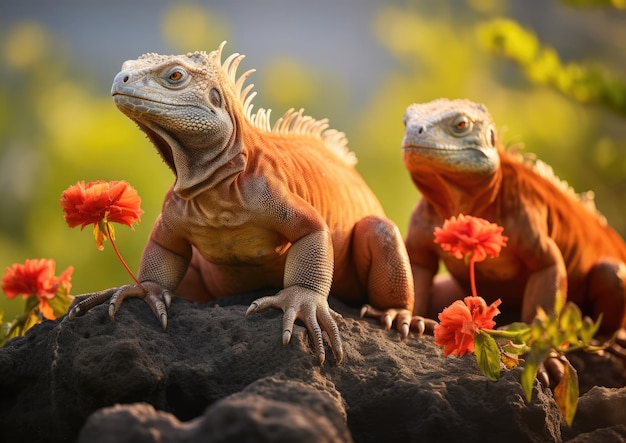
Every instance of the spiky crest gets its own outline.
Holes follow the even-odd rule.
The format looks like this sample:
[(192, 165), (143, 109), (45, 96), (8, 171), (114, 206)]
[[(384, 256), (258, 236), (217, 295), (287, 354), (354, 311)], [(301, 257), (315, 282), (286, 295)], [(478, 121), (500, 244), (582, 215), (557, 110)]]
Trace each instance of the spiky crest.
[(516, 146), (505, 151), (513, 158), (531, 169), (540, 176), (550, 182), (568, 197), (579, 203), (593, 215), (597, 217), (602, 224), (607, 225), (608, 223), (605, 217), (598, 210), (595, 203), (595, 195), (593, 191), (589, 190), (585, 192), (578, 193), (574, 189), (568, 182), (558, 177), (552, 166), (537, 158), (536, 154), (528, 153), (520, 153), (520, 146)]
[(270, 119), (271, 109), (259, 108), (256, 113), (252, 113), (253, 106), (252, 101), (257, 93), (252, 90), (254, 85), (250, 84), (244, 87), (246, 80), (256, 69), (250, 69), (237, 78), (237, 71), (238, 67), (245, 56), (238, 53), (234, 53), (221, 62), (223, 49), (226, 43), (224, 40), (218, 47), (216, 57), (217, 64), (222, 68), (233, 83), (235, 93), (250, 124), (259, 129), (280, 134), (295, 134), (312, 136), (320, 139), (328, 149), (349, 165), (353, 165), (357, 162), (355, 154), (347, 148), (347, 139), (344, 133), (333, 129), (329, 129), (328, 119), (317, 120), (310, 116), (304, 115), (302, 109), (296, 112), (293, 108), (289, 110), (272, 125)]

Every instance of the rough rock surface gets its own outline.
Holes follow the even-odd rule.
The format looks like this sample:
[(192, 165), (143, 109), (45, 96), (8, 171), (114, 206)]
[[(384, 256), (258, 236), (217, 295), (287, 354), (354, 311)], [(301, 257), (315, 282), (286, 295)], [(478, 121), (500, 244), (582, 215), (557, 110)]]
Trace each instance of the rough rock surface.
[(281, 313), (275, 310), (245, 318), (245, 309), (255, 297), (242, 295), (207, 306), (176, 299), (171, 306), (168, 330), (163, 333), (147, 306), (139, 300), (127, 300), (113, 322), (108, 319), (107, 306), (99, 306), (71, 322), (66, 318), (36, 326), (23, 338), (14, 339), (0, 350), (0, 442), (78, 442), (329, 441), (377, 442), (382, 441), (530, 441), (618, 441), (626, 438), (626, 387), (622, 372), (616, 372), (606, 359), (594, 363), (592, 382), (585, 382), (585, 374), (581, 374), (581, 385), (602, 383), (613, 388), (592, 388), (580, 398), (579, 410), (571, 428), (562, 421), (550, 392), (536, 385), (531, 403), (524, 402), (519, 382), (520, 369), (506, 371), (498, 382), (489, 382), (479, 373), (473, 357), (445, 358), (430, 336), (399, 341), (395, 331), (386, 331), (366, 321), (354, 319), (356, 311), (333, 302), (334, 307), (347, 316), (341, 326), (346, 361), (338, 367), (330, 354), (324, 367), (317, 365), (304, 328), (296, 326), (290, 346), (281, 346)]

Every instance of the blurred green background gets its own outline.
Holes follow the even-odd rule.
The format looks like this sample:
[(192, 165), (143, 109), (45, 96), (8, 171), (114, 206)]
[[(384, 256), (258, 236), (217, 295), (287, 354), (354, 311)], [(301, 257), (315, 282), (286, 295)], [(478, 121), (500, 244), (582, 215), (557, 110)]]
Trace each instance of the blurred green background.
[[(552, 165), (577, 191), (594, 190), (598, 207), (622, 236), (626, 235), (626, 216), (623, 206), (626, 183), (626, 14), (623, 1), (491, 0), (416, 0), (380, 2), (369, 0), (187, 2), (110, 0), (106, 2), (60, 0), (53, 2), (2, 2), (0, 14), (0, 269), (28, 258), (54, 258), (57, 262), (57, 272), (74, 265), (73, 295), (130, 282), (108, 242), (102, 252), (97, 250), (89, 227), (84, 232), (66, 227), (58, 201), (62, 191), (78, 181), (125, 179), (139, 191), (145, 213), (134, 231), (121, 226), (116, 230), (118, 247), (134, 270), (173, 176), (140, 131), (116, 109), (110, 96), (110, 85), (122, 62), (146, 52), (171, 53), (215, 49), (222, 40), (228, 40), (225, 52), (247, 54), (240, 71), (258, 69), (249, 81), (256, 85), (255, 107), (272, 108), (276, 117), (290, 107), (303, 107), (310, 116), (329, 119), (332, 127), (344, 131), (359, 159), (358, 168), (403, 233), (419, 196), (403, 167), (399, 148), (403, 132), (402, 117), (407, 104), (443, 97), (465, 97), (488, 105), (508, 144), (520, 144)], [(0, 299), (7, 321), (22, 309), (22, 301)]]

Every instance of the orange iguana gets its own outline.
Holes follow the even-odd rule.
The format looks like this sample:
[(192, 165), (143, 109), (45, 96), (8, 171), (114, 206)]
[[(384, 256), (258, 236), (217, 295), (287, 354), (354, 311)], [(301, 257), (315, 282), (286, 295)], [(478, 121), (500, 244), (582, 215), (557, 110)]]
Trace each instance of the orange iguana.
[[(415, 314), (434, 316), (455, 299), (461, 298), (469, 293), (469, 272), (465, 263), (450, 256), (433, 243), (433, 230), (446, 219), (461, 213), (483, 218), (504, 227), (503, 233), (510, 239), (499, 257), (476, 264), (476, 280), (479, 294), (489, 302), (502, 297), (504, 311), (521, 312), (521, 320), (531, 322), (536, 314), (536, 305), (551, 310), (559, 288), (587, 314), (595, 318), (604, 313), (600, 331), (610, 333), (626, 326), (626, 244), (595, 210), (591, 202), (582, 200), (543, 163), (526, 161), (519, 154), (507, 153), (500, 147), (492, 118), (484, 106), (467, 101), (439, 99), (429, 103), (409, 105), (404, 118), (406, 130), (402, 144), (404, 163), (413, 181), (423, 196), (412, 216), (406, 241), (415, 279)], [(433, 282), (441, 258), (453, 279)]]
[(347, 150), (344, 134), (327, 128), (328, 124), (289, 110), (270, 128), (269, 110), (260, 109), (252, 115), (252, 85), (243, 87), (252, 69), (237, 78), (236, 71), (244, 56), (235, 53), (221, 62), (223, 43), (216, 51), (174, 56), (147, 54), (123, 64), (111, 87), (116, 106), (143, 130), (176, 176), (174, 184), (165, 197), (163, 206), (142, 256), (138, 276), (147, 292), (134, 284), (77, 297), (68, 313), (71, 318), (108, 299), (111, 319), (126, 297), (143, 297), (165, 328), (171, 293), (193, 300), (208, 300), (264, 289), (281, 289), (276, 295), (255, 300), (247, 311), (247, 315), (273, 307), (283, 309), (283, 344), (289, 343), (294, 323), (299, 318), (309, 331), (321, 364), (325, 358), (322, 330), (326, 332), (337, 362), (344, 356), (336, 319), (340, 316), (329, 308), (327, 298), (330, 291), (344, 302), (359, 303), (367, 301), (382, 311), (381, 321), (389, 328), (394, 320), (403, 337), (408, 335), (413, 309), (413, 283), (408, 257), (398, 228), (385, 217), (381, 205), (355, 169), (355, 156)]

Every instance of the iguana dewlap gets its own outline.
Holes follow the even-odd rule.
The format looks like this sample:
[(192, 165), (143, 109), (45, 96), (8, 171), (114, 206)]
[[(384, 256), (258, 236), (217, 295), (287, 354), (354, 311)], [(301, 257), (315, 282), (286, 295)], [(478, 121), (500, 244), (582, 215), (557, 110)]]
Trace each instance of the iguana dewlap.
[(344, 134), (329, 129), (326, 120), (318, 121), (291, 109), (270, 128), (269, 111), (251, 112), (252, 86), (243, 86), (252, 69), (237, 78), (236, 70), (244, 56), (235, 53), (222, 62), (222, 46), (210, 53), (198, 52), (177, 56), (149, 54), (124, 63), (111, 88), (117, 107), (143, 130), (176, 176), (142, 256), (137, 279), (149, 290), (146, 294), (136, 284), (79, 297), (70, 309), (70, 318), (109, 298), (112, 317), (125, 297), (139, 296), (149, 304), (165, 328), (167, 321), (166, 307), (172, 293), (194, 300), (207, 300), (269, 288), (280, 289), (277, 295), (258, 299), (248, 308), (248, 314), (274, 307), (284, 310), (283, 343), (289, 342), (295, 320), (300, 319), (308, 329), (321, 362), (325, 361), (322, 331), (326, 332), (338, 363), (343, 355), (339, 330), (327, 300), (330, 291), (340, 299), (354, 303), (368, 302), (382, 311), (381, 319), (388, 327), (394, 319), (401, 334), (407, 336), (413, 308), (413, 283), (408, 258), (398, 229), (386, 217), (378, 201), (355, 169), (355, 156), (347, 150)]
[[(492, 118), (484, 106), (467, 101), (439, 99), (429, 103), (409, 105), (404, 118), (406, 132), (402, 144), (404, 163), (422, 196), (412, 216), (406, 240), (415, 280), (416, 314), (433, 316), (456, 298), (469, 294), (469, 272), (466, 264), (444, 252), (439, 245), (433, 243), (433, 230), (449, 217), (464, 214), (483, 218), (504, 227), (503, 234), (510, 238), (500, 257), (475, 264), (478, 294), (487, 300), (502, 299), (501, 311), (521, 311), (521, 320), (531, 322), (536, 313), (536, 305), (551, 310), (559, 288), (586, 313), (594, 318), (603, 312), (602, 331), (609, 332), (626, 326), (626, 244), (590, 206), (590, 202), (584, 202), (543, 163), (526, 161), (519, 154), (507, 153), (500, 147)], [(432, 287), (440, 259), (444, 262), (453, 280)], [(453, 281), (461, 285), (463, 291), (455, 291)]]

